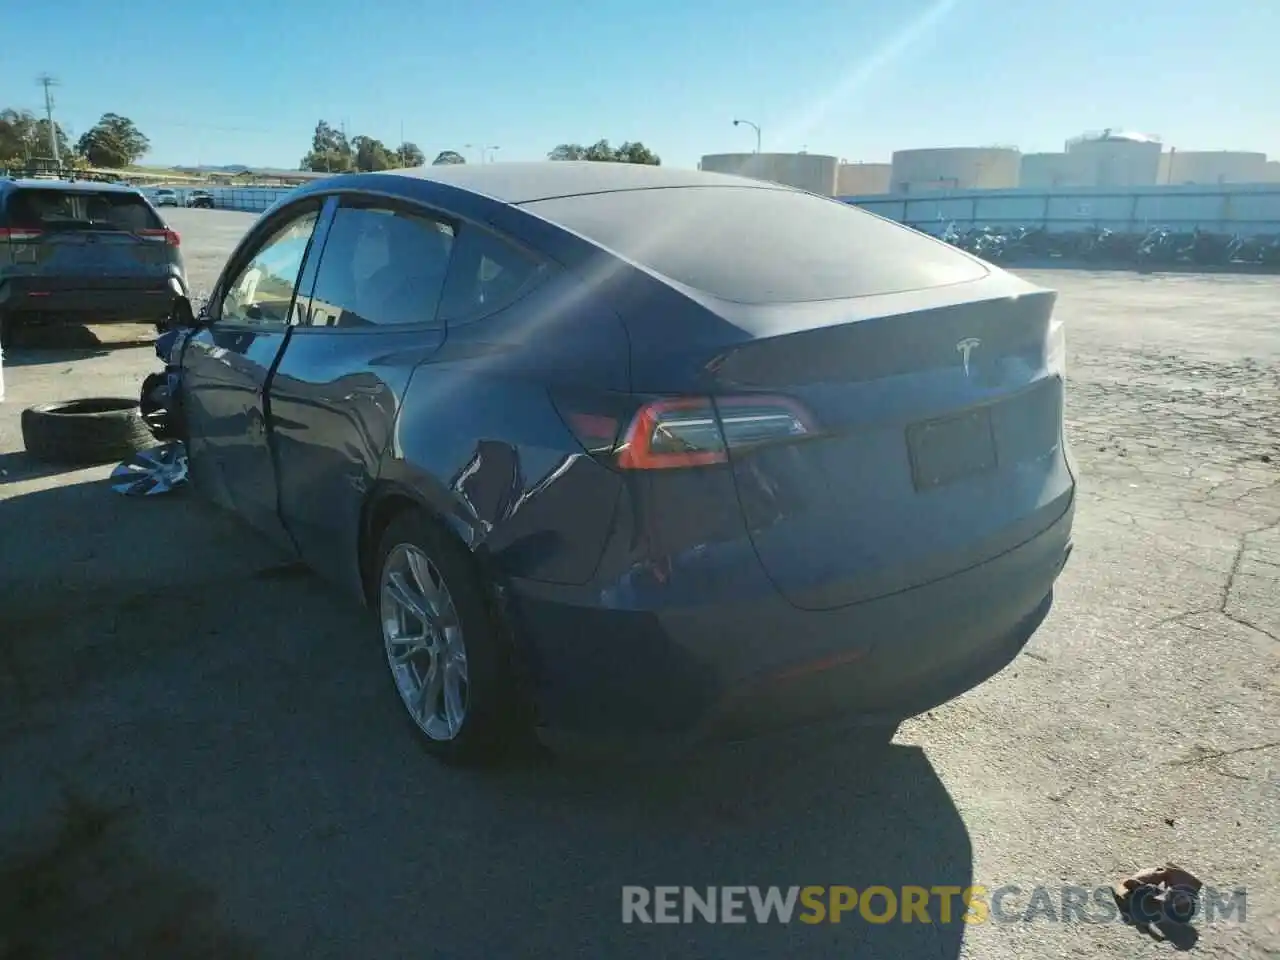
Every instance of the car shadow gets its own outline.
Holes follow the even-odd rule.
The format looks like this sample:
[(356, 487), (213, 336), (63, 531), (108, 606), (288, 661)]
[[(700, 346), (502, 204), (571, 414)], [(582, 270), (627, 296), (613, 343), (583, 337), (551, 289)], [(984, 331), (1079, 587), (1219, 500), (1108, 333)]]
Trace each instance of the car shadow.
[[(107, 806), (126, 804), (137, 860), (154, 866), (117, 879), (123, 884), (166, 883), (174, 868), (214, 899), (207, 908), (269, 956), (583, 956), (598, 957), (959, 956), (965, 929), (957, 897), (945, 923), (935, 895), (922, 915), (879, 922), (905, 887), (965, 889), (973, 880), (973, 852), (966, 824), (923, 750), (824, 731), (708, 748), (687, 760), (605, 764), (566, 759), (473, 771), (448, 768), (425, 756), (390, 683), (373, 616), (314, 577), (283, 567), (246, 530), (192, 496), (122, 499), (101, 483), (80, 483), (0, 499), (0, 581), (14, 583), (0, 610), (0, 698), (14, 710), (0, 727), (0, 760), (15, 811), (33, 806), (42, 771), (53, 771)], [(624, 887), (661, 887), (790, 887), (882, 888), (866, 916), (855, 908), (835, 922), (801, 902), (790, 922), (758, 922), (745, 894), (747, 923), (623, 923)], [(29, 542), (54, 555), (21, 557), (8, 546)], [(22, 682), (6, 693), (3, 672), (17, 668)], [(142, 906), (154, 899), (140, 887), (133, 897)], [(830, 907), (826, 888), (809, 899)]]
[(55, 325), (18, 327), (14, 332), (13, 343), (5, 348), (4, 363), (6, 367), (16, 367), (68, 362), (107, 355), (113, 350), (150, 345), (155, 339), (155, 329), (153, 325), (131, 324), (109, 324), (89, 325), (69, 323)]
[(24, 451), (0, 453), (0, 485), (53, 476), (70, 471), (77, 468), (63, 465), (49, 464), (36, 460)]

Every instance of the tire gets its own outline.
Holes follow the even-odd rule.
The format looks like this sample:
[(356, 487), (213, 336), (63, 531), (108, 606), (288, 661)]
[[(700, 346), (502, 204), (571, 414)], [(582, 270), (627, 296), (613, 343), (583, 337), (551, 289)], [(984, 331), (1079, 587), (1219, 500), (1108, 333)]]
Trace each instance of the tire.
[[(436, 758), (451, 765), (488, 764), (502, 759), (531, 732), (515, 678), (510, 645), (501, 619), (496, 614), (471, 556), (438, 525), (420, 511), (408, 510), (394, 517), (382, 535), (373, 569), (376, 577), (372, 598), (378, 617), (390, 680), (423, 747)], [(421, 622), (406, 614), (399, 620), (403, 607), (394, 600), (393, 576), (412, 587), (421, 602), (430, 590), (413, 583), (425, 579), (444, 586), (431, 611), (436, 615), (435, 655), (423, 650), (410, 662), (397, 664), (394, 657), (407, 653), (410, 645), (390, 639), (394, 633), (415, 634)], [(431, 701), (423, 712), (415, 710), (414, 697), (427, 687), (432, 665), (456, 656), (455, 641), (459, 641), (464, 655), (465, 691), (446, 667), (439, 694), (422, 698)], [(455, 731), (449, 713), (447, 688), (452, 683), (464, 710)], [(428, 563), (414, 575), (406, 559), (414, 551)], [(455, 634), (438, 625), (449, 620), (458, 626)], [(422, 634), (432, 633), (423, 625)]]
[(127, 459), (139, 451), (154, 445), (155, 441), (140, 412), (137, 400), (118, 398), (90, 398), (81, 400), (44, 404), (25, 409), (21, 415), (21, 426), (25, 448), (32, 457), (45, 462), (65, 464), (98, 464)]

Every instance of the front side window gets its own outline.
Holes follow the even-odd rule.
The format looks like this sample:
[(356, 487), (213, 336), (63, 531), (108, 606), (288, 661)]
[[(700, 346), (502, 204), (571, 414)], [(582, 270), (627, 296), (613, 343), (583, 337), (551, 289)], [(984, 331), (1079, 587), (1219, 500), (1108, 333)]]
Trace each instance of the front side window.
[(428, 216), (375, 205), (342, 206), (336, 211), (321, 257), (310, 309), (312, 326), (347, 327), (390, 326), (434, 322), (453, 248), (453, 227)]
[(220, 322), (253, 326), (284, 326), (288, 324), (298, 280), (309, 242), (318, 219), (318, 211), (312, 211), (287, 223), (272, 234), (229, 285), (221, 306)]

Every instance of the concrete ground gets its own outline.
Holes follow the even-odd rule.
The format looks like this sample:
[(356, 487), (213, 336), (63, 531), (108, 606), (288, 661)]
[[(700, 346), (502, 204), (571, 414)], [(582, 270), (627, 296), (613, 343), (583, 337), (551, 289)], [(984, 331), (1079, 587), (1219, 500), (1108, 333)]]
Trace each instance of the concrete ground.
[[(471, 774), (439, 768), (418, 750), (390, 690), (372, 622), (229, 519), (189, 497), (126, 500), (104, 486), (107, 468), (54, 474), (23, 456), (18, 412), (33, 402), (84, 395), (132, 394), (155, 363), (148, 349), (16, 352), (6, 367), (9, 392), (0, 421), (0, 958), (19, 957), (772, 956), (983, 958), (1157, 956), (1170, 949), (1119, 923), (942, 922), (876, 925), (848, 916), (840, 925), (623, 926), (622, 885), (1019, 885), (1004, 912), (1026, 911), (1034, 885), (1104, 887), (1139, 868), (1174, 860), (1218, 887), (1247, 887), (1247, 916), (1200, 926), (1197, 950), (1210, 957), (1280, 956), (1280, 669), (1280, 285), (1273, 279), (1040, 272), (1031, 278), (1058, 289), (1070, 340), (1069, 431), (1082, 473), (1076, 549), (1049, 619), (1016, 663), (976, 691), (904, 726), (891, 748), (877, 751), (834, 737), (756, 743), (711, 753), (692, 765), (627, 770), (567, 763)], [(205, 288), (249, 217), (210, 211), (173, 211), (196, 286)]]

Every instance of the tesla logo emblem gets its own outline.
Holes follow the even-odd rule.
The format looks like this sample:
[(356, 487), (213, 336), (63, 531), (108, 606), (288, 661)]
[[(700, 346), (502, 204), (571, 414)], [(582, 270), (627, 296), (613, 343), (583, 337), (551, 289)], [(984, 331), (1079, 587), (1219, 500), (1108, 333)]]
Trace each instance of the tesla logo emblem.
[(956, 344), (956, 351), (961, 355), (964, 372), (966, 377), (970, 376), (970, 361), (972, 352), (981, 345), (981, 341), (976, 338), (967, 338), (960, 341)]

